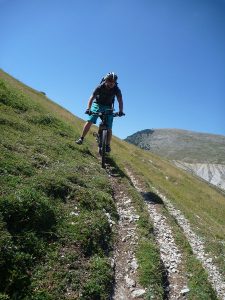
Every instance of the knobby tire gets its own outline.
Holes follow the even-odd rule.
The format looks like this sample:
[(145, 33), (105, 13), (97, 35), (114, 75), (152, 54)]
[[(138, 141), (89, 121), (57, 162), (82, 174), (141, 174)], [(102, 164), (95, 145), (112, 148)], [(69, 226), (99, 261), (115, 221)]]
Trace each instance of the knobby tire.
[(102, 168), (105, 168), (106, 152), (107, 136), (107, 130), (103, 130), (102, 133), (102, 146), (101, 144), (102, 148), (102, 154), (101, 152), (102, 156)]

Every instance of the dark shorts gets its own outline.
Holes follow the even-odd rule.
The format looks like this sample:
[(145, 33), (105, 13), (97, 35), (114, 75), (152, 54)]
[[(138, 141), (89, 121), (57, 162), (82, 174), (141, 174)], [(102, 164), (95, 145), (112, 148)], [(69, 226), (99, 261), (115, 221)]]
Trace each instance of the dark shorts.
[[(107, 111), (105, 110), (111, 109), (111, 106), (107, 106), (99, 104), (98, 104), (94, 102), (92, 105), (91, 110), (91, 111), (95, 113), (102, 112)], [(107, 118), (107, 127), (110, 129), (112, 129), (113, 121), (113, 117), (112, 115), (108, 115)], [(96, 124), (98, 116), (93, 115), (89, 115), (87, 119), (88, 122), (93, 122), (91, 123)]]

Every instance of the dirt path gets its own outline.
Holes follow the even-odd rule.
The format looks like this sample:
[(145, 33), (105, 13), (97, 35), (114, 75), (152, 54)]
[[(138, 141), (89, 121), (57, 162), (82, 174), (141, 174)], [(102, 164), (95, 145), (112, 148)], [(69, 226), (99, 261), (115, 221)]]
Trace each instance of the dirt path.
[(137, 261), (135, 257), (135, 247), (137, 244), (138, 239), (136, 231), (137, 226), (136, 222), (139, 218), (132, 204), (132, 199), (130, 199), (126, 192), (125, 187), (118, 183), (117, 178), (110, 176), (111, 185), (112, 185), (114, 193), (114, 197), (117, 209), (119, 216), (119, 221), (117, 229), (117, 241), (115, 246), (114, 255), (114, 262), (115, 278), (114, 293), (111, 299), (118, 300), (128, 300), (137, 298), (140, 299), (144, 299), (143, 297), (146, 291), (137, 282), (137, 273), (136, 273), (138, 266)]
[(160, 203), (160, 198), (156, 199), (152, 194), (146, 192), (145, 188), (130, 170), (126, 170), (127, 173), (135, 187), (142, 195), (146, 204), (151, 219), (152, 219), (154, 226), (154, 233), (160, 250), (160, 254), (161, 258), (166, 270), (167, 276), (168, 286), (166, 287), (167, 291), (168, 299), (186, 299), (188, 291), (187, 284), (187, 279), (185, 275), (184, 268), (182, 262), (182, 254), (176, 244), (173, 235), (172, 231), (169, 225), (165, 216), (161, 213), (161, 209), (162, 203)]

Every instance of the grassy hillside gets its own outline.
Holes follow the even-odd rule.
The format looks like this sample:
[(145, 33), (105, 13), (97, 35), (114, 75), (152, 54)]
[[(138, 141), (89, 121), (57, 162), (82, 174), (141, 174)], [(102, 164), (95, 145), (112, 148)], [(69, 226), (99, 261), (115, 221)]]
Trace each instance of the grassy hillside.
[(47, 99), (44, 95), (22, 85), (1, 71), (0, 76), (0, 91), (1, 159), (0, 163), (1, 185), (0, 218), (1, 233), (0, 238), (1, 255), (0, 260), (0, 292), (10, 299), (63, 299), (63, 294), (82, 294), (85, 300), (93, 293), (99, 294), (103, 298), (108, 295), (112, 279), (112, 271), (109, 267), (108, 253), (111, 249), (112, 237), (112, 232), (105, 212), (110, 212), (111, 218), (117, 220), (117, 215), (112, 197), (112, 192), (105, 174), (88, 146), (80, 148), (74, 144), (74, 139), (81, 127), (81, 121), (75, 118), (69, 113)]
[[(89, 134), (83, 146), (77, 146), (74, 141), (81, 131), (83, 122), (50, 100), (44, 95), (22, 84), (0, 70), (0, 124), (1, 128), (0, 165), (0, 299), (108, 299), (113, 286), (113, 269), (111, 265), (111, 254), (116, 233), (110, 225), (109, 218), (116, 223), (118, 216), (113, 198), (113, 192), (106, 170), (101, 169), (93, 136)], [(160, 261), (152, 230), (152, 225), (148, 218), (141, 197), (134, 188), (126, 174), (126, 168), (131, 168), (151, 193), (153, 186), (167, 196), (184, 214), (207, 244), (208, 250), (212, 252), (221, 271), (225, 276), (225, 245), (225, 198), (222, 194), (156, 156), (114, 137), (112, 144), (112, 153), (109, 161), (112, 167), (111, 172), (117, 172), (118, 182), (124, 185), (130, 194), (140, 215), (139, 226), (140, 243), (136, 250), (140, 261), (140, 282), (154, 294), (156, 299), (163, 299), (162, 284), (163, 274), (160, 274)], [(186, 254), (187, 265), (192, 264), (190, 284), (193, 292), (203, 295), (192, 299), (212, 299), (213, 292), (207, 288), (206, 277), (202, 268), (194, 259), (185, 239), (175, 223), (173, 224), (177, 237)]]

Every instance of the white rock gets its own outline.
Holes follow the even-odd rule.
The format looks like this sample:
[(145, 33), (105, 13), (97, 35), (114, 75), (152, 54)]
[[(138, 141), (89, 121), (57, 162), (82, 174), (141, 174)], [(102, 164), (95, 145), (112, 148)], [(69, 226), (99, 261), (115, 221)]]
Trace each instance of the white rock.
[(131, 263), (131, 268), (135, 270), (138, 268), (138, 265), (136, 260), (134, 259)]
[(78, 216), (80, 214), (77, 212), (71, 212), (70, 215), (73, 216)]
[(143, 296), (145, 294), (145, 290), (143, 289), (137, 289), (139, 290), (135, 290), (131, 293), (132, 297), (133, 298), (137, 298)]
[(181, 294), (183, 295), (187, 294), (190, 290), (187, 288), (185, 288), (181, 290)]
[(127, 287), (132, 288), (130, 287), (135, 287), (136, 286), (136, 282), (132, 279), (128, 277), (130, 276), (126, 275), (125, 278), (125, 282), (126, 280)]
[(110, 264), (113, 269), (115, 266), (115, 259), (112, 258)]

